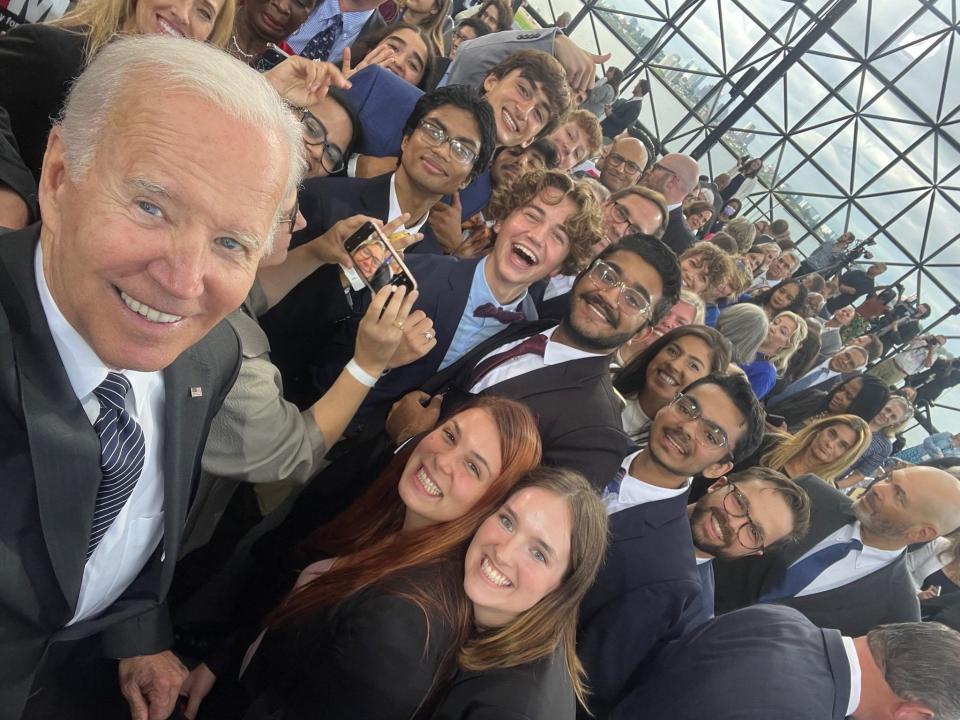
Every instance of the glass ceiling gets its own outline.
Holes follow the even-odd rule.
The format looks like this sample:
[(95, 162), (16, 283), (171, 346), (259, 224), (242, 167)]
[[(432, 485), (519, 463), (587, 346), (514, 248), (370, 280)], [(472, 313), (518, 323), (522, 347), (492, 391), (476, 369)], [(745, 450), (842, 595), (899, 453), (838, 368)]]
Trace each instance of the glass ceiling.
[[(960, 347), (960, 308), (960, 150), (960, 64), (958, 0), (857, 0), (700, 160), (702, 172), (712, 177), (735, 168), (738, 156), (762, 157), (765, 164), (753, 193), (743, 200), (747, 218), (788, 218), (793, 239), (807, 255), (823, 240), (851, 230), (859, 239), (874, 236), (873, 256), (889, 266), (877, 284), (901, 283), (905, 298), (918, 298), (934, 308), (926, 329), (948, 336), (947, 352), (954, 356)], [(580, 47), (613, 56), (609, 62), (628, 72), (622, 88), (628, 92), (636, 78), (646, 77), (652, 87), (639, 119), (670, 152), (689, 152), (837, 5), (837, 0), (526, 0), (517, 21), (550, 26), (559, 14), (568, 10), (575, 19), (567, 31)], [(937, 430), (960, 431), (960, 387), (944, 392), (929, 417)], [(928, 432), (916, 425), (907, 434), (908, 444), (919, 442)]]

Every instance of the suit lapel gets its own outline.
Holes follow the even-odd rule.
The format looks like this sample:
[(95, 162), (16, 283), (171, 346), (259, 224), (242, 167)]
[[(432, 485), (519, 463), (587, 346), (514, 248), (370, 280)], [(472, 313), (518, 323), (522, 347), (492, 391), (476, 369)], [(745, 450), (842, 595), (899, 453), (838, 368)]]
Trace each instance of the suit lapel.
[(71, 612), (75, 609), (83, 574), (96, 494), (101, 479), (99, 440), (68, 379), (45, 318), (34, 278), (33, 255), (40, 231), (38, 225), (31, 230), (4, 238), (1, 269), (6, 277), (0, 278), (4, 304), (9, 317), (25, 424), (28, 437), (41, 526), (52, 565)]
[(390, 179), (393, 173), (388, 173), (369, 180), (360, 191), (360, 200), (366, 214), (372, 217), (380, 219), (386, 222), (393, 218), (387, 218), (389, 211)]
[(596, 377), (606, 371), (609, 363), (609, 358), (604, 357), (589, 357), (553, 365), (545, 366), (536, 370), (509, 378), (488, 388), (485, 392), (491, 391), (517, 399), (528, 398), (542, 393), (582, 387), (585, 382)]

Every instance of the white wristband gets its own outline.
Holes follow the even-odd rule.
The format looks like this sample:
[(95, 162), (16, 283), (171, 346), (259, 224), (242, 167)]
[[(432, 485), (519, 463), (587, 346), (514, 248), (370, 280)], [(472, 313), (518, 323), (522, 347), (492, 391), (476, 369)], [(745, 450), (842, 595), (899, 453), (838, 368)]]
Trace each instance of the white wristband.
[(378, 379), (378, 378), (368, 373), (359, 366), (355, 359), (351, 359), (344, 368), (353, 378), (366, 387), (374, 387)]

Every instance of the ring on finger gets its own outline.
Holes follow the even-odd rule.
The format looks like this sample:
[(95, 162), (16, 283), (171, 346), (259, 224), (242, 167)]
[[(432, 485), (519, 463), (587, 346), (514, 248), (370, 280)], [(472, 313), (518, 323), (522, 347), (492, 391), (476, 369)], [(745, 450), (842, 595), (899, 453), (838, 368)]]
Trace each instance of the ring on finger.
[(403, 329), (404, 325), (404, 321), (396, 320), (392, 322), (393, 326), (399, 329)]
[(427, 331), (422, 333), (426, 340), (428, 341), (432, 340), (434, 336), (431, 332)]

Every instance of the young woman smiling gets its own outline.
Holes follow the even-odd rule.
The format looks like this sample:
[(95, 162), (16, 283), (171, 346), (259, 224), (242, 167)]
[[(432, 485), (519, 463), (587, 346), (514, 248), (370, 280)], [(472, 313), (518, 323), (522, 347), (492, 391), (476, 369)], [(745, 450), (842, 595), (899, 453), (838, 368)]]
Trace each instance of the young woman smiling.
[(855, 415), (835, 415), (813, 421), (794, 435), (786, 434), (773, 434), (768, 436), (763, 446), (753, 458), (744, 463), (744, 467), (758, 465), (782, 472), (788, 477), (793, 478), (809, 473), (815, 474), (830, 484), (843, 474), (863, 453), (869, 444), (872, 434), (865, 421)]
[[(189, 697), (187, 715), (191, 718), (216, 682), (222, 689), (215, 701), (236, 711), (240, 689), (234, 683), (245, 652), (251, 658), (269, 657), (250, 677), (252, 696), (263, 696), (256, 708), (284, 709), (297, 718), (305, 707), (324, 707), (331, 716), (409, 717), (428, 693), (447, 650), (442, 641), (444, 619), (431, 613), (422, 618), (417, 608), (384, 600), (408, 625), (413, 641), (379, 649), (378, 658), (411, 652), (392, 669), (370, 676), (353, 651), (362, 652), (361, 643), (354, 648), (344, 646), (342, 633), (368, 629), (373, 620), (353, 604), (360, 594), (386, 584), (397, 590), (422, 573), (439, 581), (436, 591), (445, 593), (451, 577), (437, 569), (499, 505), (520, 476), (540, 463), (541, 445), (536, 423), (527, 407), (508, 399), (480, 396), (423, 437), (413, 439), (397, 452), (366, 492), (343, 513), (301, 541), (302, 517), (278, 533), (287, 550), (260, 560), (268, 565), (254, 587), (243, 588), (251, 595), (241, 615), (249, 619), (258, 617), (294, 586), (294, 590), (269, 617), (263, 651), (247, 647), (257, 634), (255, 626), (240, 629), (193, 671), (180, 692)], [(427, 625), (436, 619), (436, 637), (430, 636), (431, 662), (421, 661)], [(313, 655), (318, 646), (331, 655), (318, 665)], [(389, 628), (381, 627), (363, 640), (372, 642)], [(402, 635), (403, 624), (392, 629)], [(227, 689), (217, 678), (227, 679)]]
[(464, 720), (477, 717), (477, 707), (483, 708), (485, 716), (534, 720), (562, 720), (575, 717), (576, 699), (587, 708), (584, 673), (576, 654), (576, 627), (579, 604), (593, 583), (606, 549), (607, 517), (601, 500), (582, 475), (560, 468), (538, 468), (519, 481), (499, 511), (482, 523), (465, 553), (463, 588), (472, 607), (473, 627), (457, 656), (458, 672), (432, 717), (436, 720)]
[(614, 380), (614, 386), (623, 397), (622, 420), (625, 432), (638, 443), (645, 444), (652, 419), (660, 409), (674, 400), (677, 394), (692, 382), (712, 372), (725, 372), (730, 361), (731, 350), (729, 341), (714, 329), (700, 325), (690, 325), (671, 330), (657, 340), (619, 371)]
[(800, 313), (806, 302), (808, 294), (806, 287), (798, 280), (789, 279), (783, 281), (777, 285), (766, 290), (754, 298), (751, 302), (761, 307), (771, 320), (782, 312)]
[(344, 56), (342, 69), (344, 76), (349, 77), (356, 72), (370, 65), (379, 65), (402, 79), (424, 91), (430, 88), (437, 51), (428, 33), (421, 28), (408, 23), (397, 23), (387, 27), (376, 28), (361, 35)]

